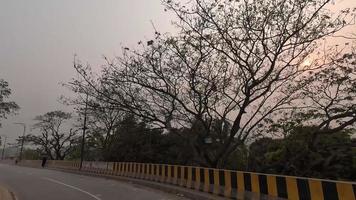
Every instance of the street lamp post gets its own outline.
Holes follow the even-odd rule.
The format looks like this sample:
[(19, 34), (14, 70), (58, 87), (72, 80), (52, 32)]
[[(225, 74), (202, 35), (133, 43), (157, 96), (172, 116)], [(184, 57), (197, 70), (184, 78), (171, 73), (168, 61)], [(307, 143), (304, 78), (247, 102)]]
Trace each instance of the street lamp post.
[(4, 156), (6, 145), (7, 136), (5, 134), (4, 136), (5, 138), (3, 147), (2, 151), (2, 155), (1, 160), (5, 159), (4, 158)]
[(19, 161), (23, 160), (22, 159), (22, 156), (24, 143), (26, 130), (26, 124), (24, 123), (13, 123), (16, 124), (24, 126), (23, 127), (23, 134), (21, 144), (20, 152)]
[(85, 138), (86, 128), (87, 116), (88, 100), (88, 94), (86, 94), (86, 98), (84, 114), (83, 131), (82, 136), (81, 149), (81, 153), (80, 166), (79, 168), (81, 171), (82, 167), (84, 158)]

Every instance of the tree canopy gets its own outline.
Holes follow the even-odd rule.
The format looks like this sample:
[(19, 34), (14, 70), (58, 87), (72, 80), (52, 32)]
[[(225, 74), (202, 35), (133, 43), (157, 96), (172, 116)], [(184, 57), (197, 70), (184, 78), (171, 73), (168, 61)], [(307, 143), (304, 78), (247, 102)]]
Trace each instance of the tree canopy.
[(53, 111), (43, 114), (45, 115), (39, 115), (34, 119), (38, 122), (32, 126), (33, 128), (39, 131), (39, 134), (27, 135), (26, 137), (26, 141), (29, 142), (38, 147), (38, 151), (42, 154), (47, 155), (50, 159), (63, 160), (73, 149), (73, 145), (78, 142), (77, 134), (77, 130), (72, 128), (66, 131), (66, 124), (64, 123), (71, 119), (71, 114), (61, 111)]
[[(2, 79), (0, 79), (0, 120), (5, 118), (10, 114), (14, 114), (19, 108), (19, 106), (13, 101), (9, 101), (8, 98), (9, 98), (11, 94), (11, 90), (9, 87), (9, 83)], [(1, 127), (1, 122), (0, 125)]]
[[(343, 79), (337, 76), (344, 76), (343, 66), (334, 60), (342, 53), (339, 51), (321, 52), (319, 47), (323, 39), (337, 32), (352, 22), (353, 14), (351, 9), (346, 9), (334, 14), (325, 8), (331, 0), (255, 0), (237, 1), (219, 0), (215, 1), (201, 0), (190, 1), (189, 3), (168, 0), (163, 2), (167, 10), (174, 13), (178, 19), (176, 24), (178, 34), (162, 34), (156, 31), (154, 40), (150, 40), (147, 45), (140, 43), (138, 48), (133, 50), (123, 47), (123, 54), (113, 60), (106, 58), (107, 63), (99, 76), (95, 76), (88, 67), (75, 60), (75, 67), (81, 77), (71, 82), (73, 89), (93, 97), (134, 115), (154, 127), (169, 131), (182, 128), (192, 128), (194, 124), (199, 124), (201, 136), (194, 140), (192, 145), (203, 160), (201, 164), (222, 168), (233, 153), (247, 142), (264, 134), (265, 130), (275, 124), (278, 113), (285, 111), (288, 115), (295, 111), (301, 112), (301, 101), (307, 104), (302, 112), (319, 114), (321, 129), (327, 127), (330, 132), (338, 131), (353, 124), (355, 119), (354, 99), (349, 98), (341, 100), (345, 108), (331, 115), (322, 111), (322, 107), (315, 107), (312, 100), (304, 101), (308, 98), (317, 98), (320, 93), (316, 88), (320, 82), (331, 81), (329, 86), (338, 88), (337, 83), (341, 81), (344, 86), (354, 81), (354, 77)], [(202, 144), (214, 134), (212, 130), (217, 129), (215, 121), (221, 122), (217, 132), (219, 140), (212, 140), (214, 151)], [(338, 97), (345, 96), (353, 97), (356, 92), (350, 88), (339, 87)], [(339, 114), (345, 117), (334, 129), (324, 125), (334, 123)], [(303, 64), (310, 56), (321, 54), (310, 66)], [(227, 131), (222, 131), (227, 123), (231, 124)], [(351, 69), (354, 70), (354, 64), (350, 63)], [(327, 72), (335, 71), (333, 76)], [(316, 71), (318, 76), (314, 78)]]

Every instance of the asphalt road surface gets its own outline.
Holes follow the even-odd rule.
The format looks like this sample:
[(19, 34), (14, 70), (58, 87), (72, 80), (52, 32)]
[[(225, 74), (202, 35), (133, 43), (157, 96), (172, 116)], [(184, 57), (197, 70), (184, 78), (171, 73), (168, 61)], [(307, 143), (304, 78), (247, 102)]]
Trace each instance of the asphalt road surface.
[(10, 165), (0, 164), (0, 184), (6, 186), (17, 196), (18, 200), (186, 200), (188, 199), (145, 187), (138, 186), (133, 184), (102, 178), (79, 175), (57, 171), (44, 169), (29, 168)]

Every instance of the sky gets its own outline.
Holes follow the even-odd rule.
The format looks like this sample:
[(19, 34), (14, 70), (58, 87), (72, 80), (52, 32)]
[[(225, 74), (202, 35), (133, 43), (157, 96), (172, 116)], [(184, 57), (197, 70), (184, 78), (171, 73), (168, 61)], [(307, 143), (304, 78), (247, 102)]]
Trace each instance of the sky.
[(112, 57), (119, 54), (122, 46), (135, 46), (139, 40), (149, 40), (154, 31), (151, 23), (151, 19), (157, 29), (166, 32), (172, 28), (169, 14), (164, 11), (159, 0), (57, 0), (50, 1), (45, 0), (0, 0), (0, 77), (8, 81), (12, 92), (12, 100), (16, 101), (21, 108), (18, 115), (2, 121), (2, 128), (0, 128), (0, 135), (5, 134), (9, 136), (10, 141), (22, 134), (22, 127), (12, 122), (22, 122), (27, 124), (27, 130), (29, 130), (35, 116), (51, 111), (66, 108), (57, 101), (60, 95), (71, 95), (70, 91), (62, 87), (60, 83), (69, 81), (75, 74), (72, 63), (74, 55), (77, 54), (77, 58), (94, 66), (103, 64), (103, 55)]
[[(72, 65), (74, 55), (83, 62), (89, 63), (93, 66), (100, 66), (103, 62), (103, 56), (112, 57), (119, 54), (122, 46), (134, 47), (138, 41), (150, 40), (154, 32), (151, 21), (160, 32), (171, 32), (175, 30), (171, 24), (172, 16), (168, 13), (164, 12), (159, 0), (43, 0), (0, 0), (0, 78), (8, 81), (12, 90), (12, 100), (16, 101), (21, 108), (18, 115), (10, 117), (6, 120), (2, 120), (2, 128), (0, 128), (0, 135), (7, 135), (11, 143), (22, 133), (22, 127), (12, 123), (17, 122), (26, 123), (29, 134), (35, 116), (59, 109), (70, 111), (57, 101), (60, 95), (71, 96), (71, 92), (61, 86), (62, 82), (67, 82), (76, 75)], [(341, 7), (352, 6), (356, 7), (356, 0), (336, 0), (336, 6)]]

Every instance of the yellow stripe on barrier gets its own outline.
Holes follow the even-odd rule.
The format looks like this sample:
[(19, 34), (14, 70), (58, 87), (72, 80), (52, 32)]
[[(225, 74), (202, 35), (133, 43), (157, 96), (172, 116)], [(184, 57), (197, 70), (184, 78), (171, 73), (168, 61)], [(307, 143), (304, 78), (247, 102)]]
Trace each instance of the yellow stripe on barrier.
[(195, 169), (195, 173), (194, 171), (196, 179), (194, 180), (195, 182), (195, 189), (198, 190), (200, 189), (200, 186), (201, 182), (200, 184), (201, 180), (200, 173), (200, 169), (201, 168), (197, 167)]
[(124, 176), (127, 176), (128, 172), (129, 163), (128, 165), (128, 163), (124, 163)]
[(321, 182), (319, 180), (315, 180), (310, 179), (308, 180), (309, 184), (309, 185), (311, 197), (312, 200), (323, 200), (324, 198)]
[(224, 195), (226, 197), (231, 197), (232, 188), (231, 187), (231, 172), (229, 171), (224, 170), (224, 181), (225, 179)]
[(179, 184), (180, 186), (184, 186), (184, 166), (180, 166), (180, 172), (181, 178), (180, 176)]
[(336, 184), (337, 188), (338, 196), (339, 200), (356, 200), (355, 197), (353, 189), (352, 184), (344, 183), (338, 183)]
[(210, 188), (209, 173), (209, 169), (204, 168), (204, 181), (205, 179), (204, 184), (204, 190), (205, 192), (209, 192)]
[(156, 169), (156, 172), (154, 180), (157, 181), (159, 181), (159, 165), (155, 165)]
[(297, 183), (296, 178), (292, 177), (286, 177), (286, 182), (288, 197), (289, 200), (299, 200), (299, 196)]
[(268, 195), (274, 196), (277, 197), (278, 195), (276, 180), (276, 177), (274, 176), (267, 175), (267, 181), (268, 191)]
[(120, 175), (121, 177), (122, 173), (122, 163), (119, 163), (118, 170), (118, 175)]
[(219, 194), (219, 189), (220, 185), (219, 180), (219, 170), (215, 169), (213, 170), (214, 182), (214, 186), (213, 193), (215, 194)]
[(237, 196), (236, 194), (237, 199), (243, 199), (245, 198), (243, 194), (244, 194), (245, 188), (244, 181), (244, 177), (243, 172), (237, 172)]
[(252, 192), (256, 193), (260, 193), (259, 178), (257, 174), (251, 174), (251, 180)]

